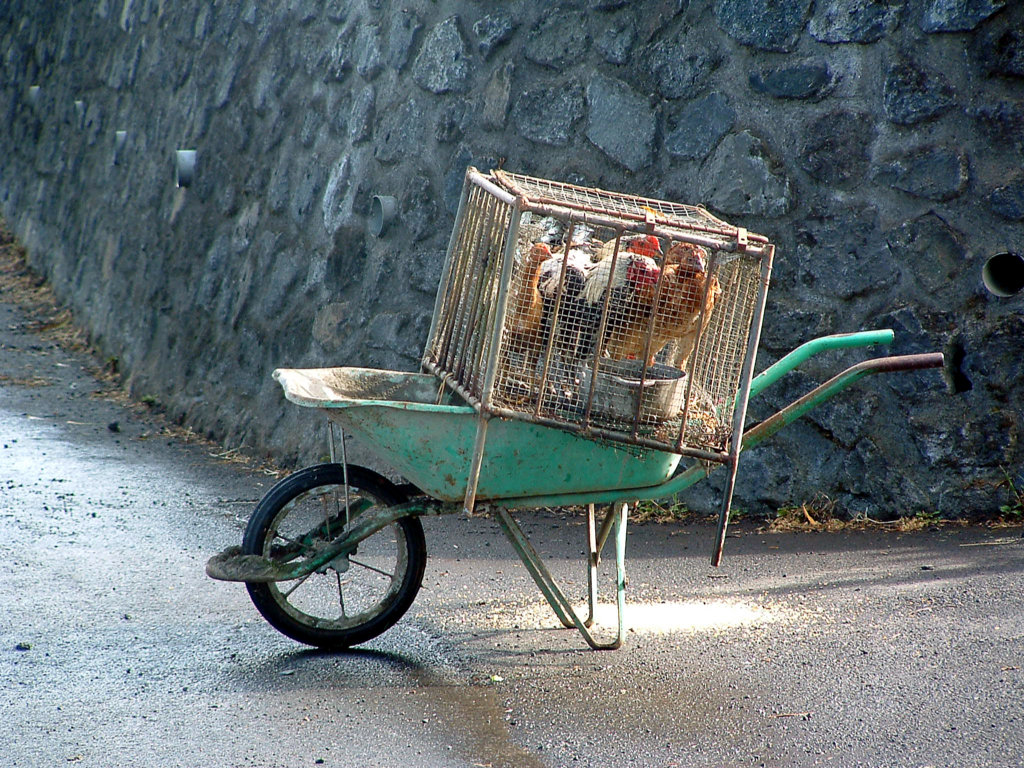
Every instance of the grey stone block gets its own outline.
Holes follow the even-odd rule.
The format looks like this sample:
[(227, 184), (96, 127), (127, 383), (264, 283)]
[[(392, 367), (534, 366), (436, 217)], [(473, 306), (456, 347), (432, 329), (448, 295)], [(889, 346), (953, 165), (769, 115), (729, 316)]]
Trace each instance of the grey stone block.
[(617, 65), (626, 64), (630, 59), (636, 39), (636, 32), (632, 24), (622, 22), (605, 27), (595, 41), (595, 47), (607, 62)]
[(650, 88), (668, 99), (685, 98), (692, 98), (700, 94), (704, 89), (710, 76), (722, 62), (721, 55), (691, 41), (680, 41), (676, 41), (659, 43), (645, 48), (639, 57), (650, 78)]
[(1008, 183), (995, 189), (987, 198), (989, 207), (1001, 217), (1010, 221), (1024, 221), (1024, 174), (1017, 174), (1015, 178)]
[(363, 79), (369, 81), (376, 77), (383, 68), (383, 58), (381, 50), (381, 39), (380, 30), (377, 25), (366, 25), (359, 28), (354, 44), (355, 69)]
[(880, 166), (874, 173), (874, 181), (883, 183), (917, 197), (938, 201), (950, 200), (962, 194), (966, 189), (969, 176), (968, 159), (966, 153), (953, 148), (929, 145), (910, 151)]
[(569, 143), (574, 125), (584, 114), (584, 99), (582, 86), (572, 81), (563, 85), (526, 91), (520, 96), (513, 108), (513, 120), (520, 135), (532, 141), (552, 146), (564, 146)]
[(961, 279), (968, 265), (968, 254), (963, 233), (956, 230), (934, 213), (927, 213), (904, 222), (886, 235), (889, 248), (903, 272), (913, 278), (920, 288), (918, 303), (928, 305), (937, 310), (948, 309), (959, 297), (955, 294), (966, 292), (966, 283)]
[(581, 11), (560, 7), (547, 12), (530, 32), (523, 48), (523, 55), (530, 61), (555, 70), (561, 70), (578, 62), (590, 47), (590, 37), (587, 26), (587, 15)]
[(348, 134), (352, 143), (357, 144), (370, 138), (372, 131), (376, 100), (376, 92), (374, 86), (368, 84), (356, 93), (348, 118)]
[(655, 111), (649, 107), (647, 98), (635, 92), (625, 82), (596, 74), (587, 86), (586, 93), (589, 110), (586, 134), (589, 140), (614, 160), (632, 171), (637, 171), (651, 164), (657, 120)]
[(748, 131), (725, 136), (703, 167), (699, 192), (701, 200), (713, 208), (727, 215), (752, 215), (772, 218), (782, 216), (790, 210), (793, 202), (790, 181), (784, 172), (770, 157), (763, 143)]
[(800, 281), (813, 289), (814, 293), (837, 306), (843, 306), (855, 299), (886, 293), (899, 279), (899, 266), (879, 226), (877, 209), (871, 206), (849, 206), (825, 215), (819, 211), (799, 223), (801, 240), (795, 251), (798, 263), (805, 266), (805, 277)]
[(452, 16), (435, 26), (427, 35), (422, 48), (413, 65), (412, 74), (416, 83), (426, 90), (436, 94), (451, 92), (463, 92), (467, 86), (469, 71), (469, 65), (465, 43), (459, 28), (458, 17)]
[(465, 134), (467, 125), (474, 116), (472, 105), (469, 101), (459, 98), (447, 102), (437, 114), (437, 119), (434, 123), (434, 137), (438, 143), (444, 144), (460, 140)]
[(408, 279), (410, 287), (432, 298), (436, 294), (442, 271), (444, 265), (445, 251), (439, 249), (414, 251), (410, 256), (409, 261)]
[(1018, 101), (1008, 100), (983, 101), (974, 106), (969, 106), (966, 111), (977, 123), (980, 130), (987, 139), (997, 146), (1016, 149), (1018, 154), (1024, 154), (1024, 99)]
[(473, 31), (477, 38), (477, 49), (485, 59), (489, 58), (496, 49), (506, 42), (511, 39), (519, 24), (511, 13), (500, 11), (483, 16), (474, 24)]
[(469, 101), (458, 99), (445, 104), (438, 113), (434, 127), (434, 138), (441, 144), (449, 143), (459, 140), (464, 136), (467, 126), (475, 116), (474, 105)]
[(956, 32), (972, 30), (985, 20), (1006, 6), (1006, 0), (930, 0), (924, 10), (920, 25), (923, 30), (930, 33), (941, 32)]
[(783, 99), (819, 99), (827, 93), (833, 84), (833, 75), (825, 61), (808, 61), (750, 73), (749, 78), (750, 87), (757, 92)]
[(664, 143), (666, 151), (671, 155), (687, 159), (703, 159), (712, 151), (722, 137), (732, 129), (737, 119), (736, 111), (722, 93), (713, 93), (687, 104), (672, 119), (673, 126), (666, 136)]
[(418, 15), (410, 9), (402, 8), (393, 14), (389, 29), (388, 42), (387, 66), (396, 72), (402, 72), (406, 66), (416, 38), (423, 27)]
[(788, 52), (794, 49), (806, 23), (812, 0), (720, 0), (716, 5), (715, 10), (720, 27), (731, 37), (743, 44), (769, 51)]
[(509, 108), (512, 85), (512, 80), (515, 69), (513, 61), (508, 61), (494, 70), (484, 90), (481, 116), (481, 126), (487, 130), (500, 130), (504, 127)]
[(871, 147), (878, 134), (871, 115), (867, 113), (840, 110), (824, 114), (811, 123), (806, 130), (806, 139), (801, 147), (800, 166), (817, 181), (830, 186), (842, 186), (861, 183), (869, 168)]
[(947, 79), (939, 73), (926, 71), (910, 61), (904, 61), (890, 68), (886, 76), (883, 93), (883, 102), (886, 115), (891, 122), (901, 125), (913, 125), (940, 116), (955, 105), (954, 92)]
[(901, 10), (905, 4), (899, 0), (820, 0), (814, 4), (814, 11), (808, 27), (811, 34), (817, 40), (827, 43), (873, 43), (893, 32), (899, 24)]
[(343, 224), (347, 216), (346, 200), (350, 187), (353, 164), (350, 155), (345, 154), (334, 164), (328, 176), (321, 202), (321, 211), (323, 218), (324, 228), (332, 235)]
[(435, 193), (429, 178), (421, 174), (413, 175), (407, 182), (400, 201), (401, 205), (401, 223), (410, 233), (414, 241), (420, 241), (437, 232), (438, 220), (438, 206)]
[(383, 116), (379, 121), (374, 136), (374, 156), (380, 163), (393, 164), (403, 159), (414, 158), (421, 152), (423, 137), (425, 132), (424, 113), (416, 99), (411, 99), (384, 111)]
[(1011, 78), (1024, 78), (1024, 5), (1018, 5), (1015, 16), (1008, 13), (1003, 15), (975, 37), (970, 46), (972, 57), (979, 64), (983, 75)]

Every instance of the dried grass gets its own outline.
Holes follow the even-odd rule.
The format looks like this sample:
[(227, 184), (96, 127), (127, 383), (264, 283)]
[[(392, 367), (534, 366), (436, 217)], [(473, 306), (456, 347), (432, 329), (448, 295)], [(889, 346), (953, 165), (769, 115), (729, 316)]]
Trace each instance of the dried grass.
[(848, 519), (838, 516), (836, 502), (824, 494), (818, 494), (812, 500), (796, 505), (780, 508), (775, 518), (761, 529), (768, 532), (828, 532), (878, 530), (902, 533), (942, 527), (964, 527), (970, 524), (966, 520), (941, 518), (935, 513), (920, 512), (912, 516), (902, 516), (892, 520), (876, 520), (863, 515), (858, 515)]
[[(154, 398), (149, 397), (137, 400), (126, 390), (116, 356), (101, 360), (101, 355), (90, 343), (87, 333), (76, 324), (73, 313), (61, 303), (43, 277), (31, 268), (24, 248), (12, 234), (4, 221), (0, 218), (0, 302), (17, 306), (28, 318), (24, 329), (65, 350), (86, 357), (89, 372), (101, 386), (94, 396), (117, 404), (157, 423), (156, 431), (145, 436), (165, 437), (187, 444), (201, 445), (215, 460), (242, 466), (279, 477), (285, 473), (268, 459), (256, 459), (235, 448), (229, 449), (195, 432), (191, 428), (168, 421)], [(29, 387), (48, 386), (52, 383), (40, 376), (18, 378), (0, 375), (0, 382)]]

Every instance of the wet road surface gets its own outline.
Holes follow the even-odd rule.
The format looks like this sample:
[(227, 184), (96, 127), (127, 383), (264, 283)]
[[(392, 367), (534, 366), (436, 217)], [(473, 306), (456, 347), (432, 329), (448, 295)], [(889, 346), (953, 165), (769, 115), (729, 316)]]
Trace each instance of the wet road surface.
[[(202, 569), (210, 554), (239, 541), (247, 514), (275, 478), (213, 455), (209, 447), (165, 433), (156, 418), (101, 397), (82, 360), (25, 331), (25, 317), (0, 304), (0, 717), (0, 764), (17, 766), (512, 766), (1020, 766), (1024, 748), (1024, 549), (1019, 529), (946, 529), (907, 534), (879, 532), (769, 534), (738, 525), (721, 569), (708, 566), (713, 527), (703, 522), (632, 526), (627, 547), (631, 632), (620, 652), (594, 653), (556, 621), (490, 518), (424, 520), (430, 557), (422, 592), (403, 622), (357, 652), (330, 655), (309, 651), (277, 634), (254, 611), (242, 586), (209, 581)], [(582, 586), (584, 521), (565, 513), (533, 512), (517, 515), (558, 579)]]

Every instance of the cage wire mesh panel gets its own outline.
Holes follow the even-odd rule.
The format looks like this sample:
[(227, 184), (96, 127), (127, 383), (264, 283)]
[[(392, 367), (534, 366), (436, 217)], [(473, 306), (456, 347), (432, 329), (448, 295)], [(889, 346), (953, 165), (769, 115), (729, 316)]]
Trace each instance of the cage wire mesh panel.
[(491, 351), (497, 296), (508, 229), (515, 213), (513, 206), (477, 186), (467, 183), (468, 193), (463, 208), (464, 215), (453, 236), (447, 259), (434, 320), (435, 329), (428, 343), (428, 359), (453, 387), (468, 399), (479, 401), (487, 358)]
[(588, 188), (499, 171), (486, 175), (470, 169), (438, 296), (433, 327), (424, 356), (424, 367), (442, 378), (478, 409), (502, 416), (532, 420), (604, 438), (682, 452), (719, 454), (728, 450), (744, 360), (752, 357), (756, 308), (763, 299), (773, 248), (767, 239), (721, 221), (702, 208)]

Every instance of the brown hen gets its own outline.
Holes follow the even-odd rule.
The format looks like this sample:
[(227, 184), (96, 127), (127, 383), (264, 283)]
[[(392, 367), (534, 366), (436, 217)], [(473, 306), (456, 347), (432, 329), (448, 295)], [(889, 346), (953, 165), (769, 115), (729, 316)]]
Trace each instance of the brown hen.
[(622, 329), (615, 345), (609, 349), (609, 355), (616, 359), (638, 358), (643, 356), (646, 336), (650, 328), (650, 342), (647, 359), (647, 365), (653, 365), (655, 357), (669, 342), (676, 341), (678, 349), (678, 368), (685, 370), (697, 339), (698, 329), (702, 333), (708, 325), (715, 302), (722, 292), (719, 281), (707, 271), (707, 252), (702, 246), (678, 241), (671, 246), (665, 256), (661, 280), (660, 291), (654, 286), (649, 287), (642, 298), (653, 306), (657, 297), (652, 328), (649, 313), (638, 315), (635, 321)]
[(538, 288), (541, 266), (553, 255), (548, 244), (538, 243), (532, 246), (522, 268), (511, 285), (505, 326), (508, 334), (508, 347), (510, 351), (523, 355), (524, 368), (531, 373), (536, 366), (542, 348), (544, 332), (544, 299)]

